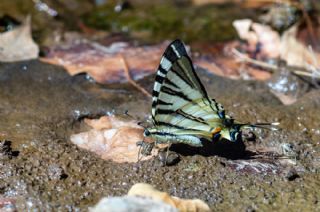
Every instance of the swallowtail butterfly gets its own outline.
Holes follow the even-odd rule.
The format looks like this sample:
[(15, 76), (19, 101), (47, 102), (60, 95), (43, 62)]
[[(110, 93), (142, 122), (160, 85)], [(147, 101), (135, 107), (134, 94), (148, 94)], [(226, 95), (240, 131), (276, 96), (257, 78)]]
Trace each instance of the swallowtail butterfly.
[[(144, 136), (155, 138), (156, 144), (163, 143), (167, 143), (171, 144), (178, 143), (182, 143), (201, 148), (203, 140), (212, 141), (223, 138), (234, 142), (241, 138), (241, 129), (258, 127), (262, 128), (275, 129), (273, 126), (278, 125), (278, 123), (268, 123), (246, 124), (239, 123), (225, 113), (224, 107), (213, 99), (209, 98), (205, 89), (196, 73), (191, 60), (188, 55), (184, 45), (180, 40), (174, 40), (167, 48), (162, 56), (156, 76), (153, 90), (152, 109), (152, 115), (153, 127), (145, 129)], [(149, 154), (154, 145), (141, 142), (137, 144), (142, 146), (142, 154)]]

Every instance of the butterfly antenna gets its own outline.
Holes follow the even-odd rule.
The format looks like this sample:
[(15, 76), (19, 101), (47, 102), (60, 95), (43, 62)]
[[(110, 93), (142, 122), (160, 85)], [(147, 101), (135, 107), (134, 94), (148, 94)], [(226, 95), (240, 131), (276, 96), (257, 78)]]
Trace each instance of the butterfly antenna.
[(166, 156), (165, 161), (165, 167), (167, 164), (167, 162), (169, 154), (169, 150), (172, 144), (171, 142), (170, 142), (167, 148)]
[(125, 115), (133, 119), (136, 119), (131, 115), (130, 115), (128, 110), (127, 109), (124, 113)]
[[(142, 124), (144, 124), (147, 123), (145, 121), (141, 122), (140, 120), (138, 123), (137, 121), (137, 125), (138, 125), (144, 128), (144, 129), (148, 128)], [(132, 119), (136, 120), (135, 119), (132, 115), (130, 115), (127, 109), (124, 113), (126, 115)]]
[(145, 130), (147, 127), (143, 125), (147, 123), (144, 121), (143, 122), (139, 122), (136, 124), (144, 128)]
[(262, 123), (246, 124), (241, 124), (240, 128), (246, 129), (251, 128), (256, 128), (265, 129), (269, 130), (276, 131), (280, 129), (279, 126), (280, 123), (278, 122), (273, 122), (271, 123)]

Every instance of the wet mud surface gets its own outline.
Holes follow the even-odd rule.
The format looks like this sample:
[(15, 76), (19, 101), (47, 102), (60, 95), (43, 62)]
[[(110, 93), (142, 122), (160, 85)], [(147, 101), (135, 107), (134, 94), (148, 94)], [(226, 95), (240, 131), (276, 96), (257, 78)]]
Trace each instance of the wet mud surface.
[[(37, 208), (44, 210), (86, 210), (104, 196), (124, 195), (133, 184), (140, 182), (150, 183), (158, 189), (183, 198), (199, 198), (207, 202), (213, 210), (247, 211), (264, 210), (320, 211), (320, 155), (319, 151), (320, 121), (319, 109), (320, 103), (320, 91), (311, 89), (292, 105), (284, 106), (269, 90), (265, 82), (235, 81), (207, 74), (204, 70), (198, 72), (210, 96), (223, 104), (229, 114), (243, 122), (267, 122), (280, 121), (282, 130), (273, 132), (257, 130), (255, 142), (208, 144), (202, 149), (196, 149), (184, 146), (176, 146), (171, 149), (180, 154), (180, 161), (175, 165), (163, 167), (157, 159), (131, 164), (118, 164), (100, 159), (92, 153), (78, 148), (70, 142), (69, 135), (79, 132), (79, 123), (83, 117), (95, 117), (112, 112), (122, 114), (127, 110), (134, 116), (143, 120), (150, 115), (152, 101), (128, 85), (99, 85), (87, 79), (85, 75), (71, 77), (61, 68), (35, 61), (0, 64), (0, 196), (13, 200), (18, 210)], [(153, 76), (138, 82), (151, 92)], [(290, 159), (278, 158), (290, 152), (295, 156)]]

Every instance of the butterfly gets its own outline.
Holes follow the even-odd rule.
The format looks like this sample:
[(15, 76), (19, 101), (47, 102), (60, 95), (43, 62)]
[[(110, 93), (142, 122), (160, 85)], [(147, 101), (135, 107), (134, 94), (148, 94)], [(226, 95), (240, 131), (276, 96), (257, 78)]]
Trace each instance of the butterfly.
[[(196, 73), (190, 57), (188, 55), (184, 45), (180, 40), (174, 40), (166, 49), (162, 57), (156, 74), (152, 97), (152, 117), (153, 127), (145, 128), (144, 133), (144, 137), (152, 137), (156, 142), (156, 144), (172, 144), (181, 143), (196, 147), (202, 147), (202, 142), (206, 140), (210, 142), (223, 138), (233, 142), (241, 139), (241, 130), (245, 128), (258, 128), (277, 129), (274, 127), (280, 123), (260, 123), (252, 124), (248, 123), (244, 124), (236, 121), (225, 113), (223, 106), (214, 99), (210, 98)], [(155, 144), (153, 143), (140, 142), (138, 143), (142, 148), (142, 155), (149, 155)]]

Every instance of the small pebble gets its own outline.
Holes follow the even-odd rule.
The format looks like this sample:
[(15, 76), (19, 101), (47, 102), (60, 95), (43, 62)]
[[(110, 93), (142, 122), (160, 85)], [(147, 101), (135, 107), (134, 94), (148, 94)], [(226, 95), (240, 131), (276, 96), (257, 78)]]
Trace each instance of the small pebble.
[(296, 171), (297, 170), (291, 169), (284, 175), (286, 176), (284, 176), (286, 180), (290, 181), (294, 181), (296, 179), (300, 177)]
[(175, 164), (179, 162), (180, 161), (180, 157), (179, 156), (176, 152), (170, 151), (167, 153), (166, 149), (165, 151), (160, 151), (158, 157), (159, 161), (160, 161), (162, 166), (170, 166)]

